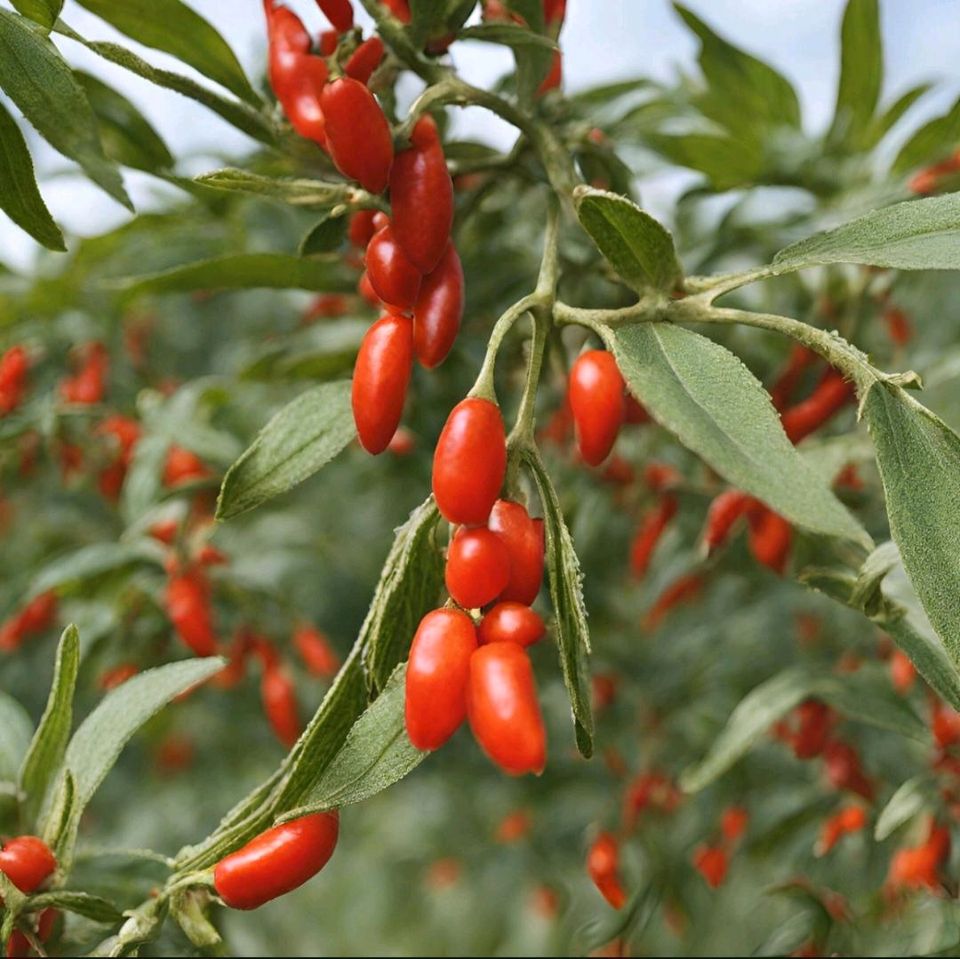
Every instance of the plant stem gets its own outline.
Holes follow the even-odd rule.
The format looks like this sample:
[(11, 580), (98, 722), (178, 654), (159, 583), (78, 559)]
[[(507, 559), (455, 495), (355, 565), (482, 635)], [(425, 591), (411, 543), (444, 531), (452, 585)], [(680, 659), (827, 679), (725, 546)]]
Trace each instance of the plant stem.
[(475, 382), (468, 394), (471, 397), (480, 397), (496, 402), (496, 396), (494, 384), (494, 371), (498, 351), (504, 338), (514, 324), (522, 315), (541, 302), (540, 297), (536, 294), (530, 294), (508, 308), (498, 319), (491, 332), (484, 360)]

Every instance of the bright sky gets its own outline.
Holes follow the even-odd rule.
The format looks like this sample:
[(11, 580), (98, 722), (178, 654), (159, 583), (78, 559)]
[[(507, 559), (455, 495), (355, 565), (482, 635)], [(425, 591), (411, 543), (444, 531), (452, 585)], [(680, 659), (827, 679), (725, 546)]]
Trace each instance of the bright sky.
[[(808, 128), (819, 131), (830, 119), (838, 68), (837, 38), (844, 0), (688, 0), (688, 5), (724, 36), (778, 66), (798, 88)], [(667, 0), (568, 0), (568, 17), (563, 36), (566, 83), (572, 89), (639, 75), (670, 79), (679, 66), (693, 72), (696, 45)], [(915, 107), (917, 114), (942, 112), (960, 92), (960, 1), (950, 0), (881, 0), (887, 52), (886, 97), (891, 97), (920, 80), (941, 80), (944, 88)], [(252, 142), (190, 100), (157, 88), (60, 37), (56, 39), (70, 62), (104, 78), (136, 103), (182, 160), (182, 172), (193, 174), (223, 166), (223, 159), (246, 150)], [(28, 129), (45, 199), (56, 220), (72, 235), (92, 235), (120, 224), (130, 214), (72, 170), (70, 165)], [(254, 79), (264, 56), (261, 0), (186, 0), (220, 30)], [(487, 86), (509, 67), (511, 54), (490, 44), (456, 44), (453, 59), (471, 82)], [(62, 16), (81, 35), (131, 45), (153, 64), (191, 72), (165, 55), (138, 47), (69, 0)], [(17, 269), (29, 266), (37, 252), (36, 244), (0, 214), (0, 261)], [(460, 130), (502, 142), (506, 132), (484, 112), (472, 109), (459, 115)], [(128, 189), (139, 210), (157, 204), (158, 182), (145, 175), (124, 171)], [(312, 0), (289, 0), (291, 6), (319, 29), (323, 20)]]

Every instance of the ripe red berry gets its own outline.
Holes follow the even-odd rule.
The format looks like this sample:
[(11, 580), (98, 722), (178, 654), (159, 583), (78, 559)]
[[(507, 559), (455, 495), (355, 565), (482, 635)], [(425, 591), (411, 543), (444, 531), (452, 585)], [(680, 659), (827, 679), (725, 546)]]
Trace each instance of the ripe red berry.
[(318, 5), (323, 13), (334, 29), (341, 33), (350, 30), (354, 23), (354, 18), (351, 0), (317, 0)]
[(711, 888), (718, 888), (725, 881), (729, 863), (726, 851), (718, 846), (704, 846), (697, 847), (693, 856), (693, 864)]
[(351, 215), (348, 227), (348, 237), (351, 244), (357, 248), (365, 250), (376, 230), (373, 220), (377, 210), (359, 210)]
[(264, 670), (261, 680), (261, 698), (266, 716), (278, 740), (288, 748), (292, 747), (299, 737), (302, 730), (295, 687), (291, 675), (281, 666), (273, 666)]
[(54, 871), (57, 865), (54, 854), (44, 841), (38, 837), (30, 835), (23, 835), (10, 840), (0, 850), (0, 870), (21, 892), (29, 893), (39, 888)]
[(494, 600), (506, 586), (510, 575), (510, 559), (506, 546), (497, 534), (484, 527), (462, 528), (455, 533), (449, 546), (445, 570), (445, 584), (450, 596), (460, 605), (468, 609), (479, 608)]
[(374, 96), (361, 82), (345, 76), (324, 87), (320, 100), (321, 106), (326, 122), (326, 137), (331, 157), (341, 174), (357, 181), (370, 192), (379, 194), (386, 188), (393, 159), (392, 136), (388, 122)]
[(487, 644), (495, 642), (513, 642), (523, 646), (529, 646), (540, 640), (545, 633), (545, 624), (537, 612), (522, 603), (508, 601), (498, 603), (485, 614), (478, 627), (478, 636), (480, 644)]
[(612, 834), (603, 831), (591, 845), (587, 857), (587, 872), (598, 889), (611, 906), (617, 909), (622, 908), (626, 901), (626, 894), (619, 879), (619, 844)]
[(338, 670), (340, 665), (339, 657), (324, 634), (312, 626), (305, 624), (301, 624), (295, 630), (293, 640), (307, 670), (313, 675), (328, 678), (334, 676)]
[(467, 703), (470, 726), (478, 743), (490, 759), (511, 775), (542, 772), (546, 759), (546, 735), (540, 710), (532, 667), (525, 649), (513, 642), (497, 642), (481, 646), (473, 653), (470, 663)]
[(792, 537), (792, 526), (778, 514), (759, 504), (756, 508), (749, 510), (748, 517), (750, 528), (748, 540), (751, 552), (758, 561), (781, 576), (786, 568)]
[(412, 311), (420, 291), (422, 276), (420, 272), (410, 261), (398, 243), (392, 226), (388, 223), (377, 230), (366, 249), (365, 262), (370, 283), (378, 296), (385, 304), (399, 312)]
[(503, 421), (498, 406), (489, 400), (478, 398), (467, 398), (456, 405), (451, 412), (441, 433), (434, 453), (432, 483), (435, 499), (440, 512), (449, 522), (470, 525), (481, 525), (486, 523), (503, 483), (506, 467), (506, 441)]
[(436, 750), (451, 737), (466, 717), (466, 699), (471, 656), (477, 647), (476, 630), (470, 617), (461, 611), (449, 608), (431, 611), (421, 620), (411, 645), (406, 674), (405, 724), (411, 743), (419, 750)]
[(164, 467), (163, 482), (165, 486), (171, 487), (179, 484), (208, 478), (211, 474), (209, 470), (195, 453), (181, 446), (173, 445), (168, 452)]
[(343, 68), (346, 75), (366, 85), (373, 73), (379, 65), (384, 55), (384, 43), (378, 36), (374, 35), (361, 43), (349, 58)]
[(435, 122), (430, 116), (423, 116), (417, 122), (411, 135), (412, 145), (396, 155), (390, 176), (390, 199), (393, 224), (397, 239), (408, 258), (422, 273), (427, 274), (435, 269), (447, 246), (453, 219), (453, 187)]
[(206, 579), (198, 569), (170, 577), (166, 591), (166, 606), (168, 614), (177, 633), (186, 645), (198, 656), (215, 655), (217, 648), (217, 640), (213, 627), (208, 584)]
[(584, 461), (592, 466), (598, 466), (610, 453), (625, 415), (624, 381), (613, 356), (608, 351), (592, 350), (580, 355), (570, 370), (568, 396), (575, 424), (579, 449)]
[(387, 448), (400, 422), (412, 368), (413, 352), (413, 322), (407, 317), (388, 313), (371, 326), (364, 337), (356, 360), (352, 385), (352, 408), (361, 445), (370, 453), (377, 454)]
[(418, 298), (414, 307), (414, 346), (418, 360), (424, 367), (431, 369), (440, 364), (447, 356), (455, 340), (460, 327), (464, 306), (464, 278), (460, 259), (452, 241), (448, 241), (444, 252), (435, 268), (423, 278)]
[(337, 811), (309, 815), (268, 829), (241, 848), (220, 861), (214, 871), (214, 885), (219, 896), (232, 908), (246, 910), (253, 909), (300, 886), (321, 870), (333, 854), (338, 837), (339, 819)]
[(532, 519), (521, 504), (503, 499), (494, 502), (488, 521), (489, 528), (497, 533), (506, 545), (510, 556), (511, 569), (508, 584), (499, 596), (501, 600), (515, 601), (529, 606), (534, 602), (540, 590), (543, 576), (545, 545), (543, 520), (539, 518)]

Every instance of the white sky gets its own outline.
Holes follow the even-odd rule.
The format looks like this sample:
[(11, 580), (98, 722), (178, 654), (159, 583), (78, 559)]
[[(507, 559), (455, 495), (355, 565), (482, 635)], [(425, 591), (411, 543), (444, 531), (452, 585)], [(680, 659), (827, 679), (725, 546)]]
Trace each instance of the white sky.
[[(819, 131), (830, 120), (838, 67), (837, 39), (844, 0), (688, 0), (688, 5), (728, 39), (778, 66), (798, 88), (808, 128)], [(666, 0), (568, 0), (568, 17), (563, 36), (566, 84), (572, 89), (639, 75), (671, 79), (678, 64), (694, 71), (697, 45)], [(916, 108), (918, 113), (942, 111), (960, 91), (960, 4), (955, 0), (881, 0), (888, 65), (884, 88), (887, 98), (922, 80), (942, 80), (945, 88)], [(56, 41), (72, 64), (103, 77), (139, 106), (182, 161), (182, 172), (194, 174), (222, 166), (222, 157), (243, 152), (252, 142), (192, 101), (156, 87), (119, 68), (111, 66), (77, 45), (57, 36)], [(110, 228), (130, 217), (125, 210), (71, 169), (71, 165), (27, 129), (44, 197), (55, 218), (70, 235), (92, 235)], [(254, 79), (264, 56), (261, 0), (186, 0), (220, 30)], [(474, 83), (489, 86), (512, 62), (508, 50), (490, 44), (457, 44), (452, 51), (457, 66)], [(77, 32), (92, 38), (114, 40), (135, 47), (152, 64), (192, 72), (162, 54), (139, 47), (69, 0), (62, 16)], [(18, 269), (28, 266), (36, 254), (36, 244), (0, 214), (0, 261)], [(459, 114), (459, 131), (501, 142), (505, 133), (491, 117), (476, 109)], [(157, 204), (157, 182), (146, 175), (124, 171), (128, 189), (139, 210)], [(321, 27), (322, 18), (312, 0), (287, 0), (312, 26)]]

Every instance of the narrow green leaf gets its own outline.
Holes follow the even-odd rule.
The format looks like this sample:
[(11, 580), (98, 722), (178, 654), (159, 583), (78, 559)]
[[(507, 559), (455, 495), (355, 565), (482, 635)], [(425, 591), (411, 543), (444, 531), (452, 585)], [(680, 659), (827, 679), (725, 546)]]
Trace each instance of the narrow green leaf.
[(852, 263), (904, 269), (960, 269), (960, 192), (940, 196), (902, 202), (873, 212), (841, 226), (790, 245), (777, 254), (772, 265), (772, 272), (777, 275), (813, 266), (837, 263)]
[(49, 30), (53, 25), (57, 18), (63, 5), (63, 0), (11, 0), (12, 4), (17, 11)]
[(883, 79), (883, 49), (877, 0), (848, 0), (841, 27), (841, 68), (834, 116), (828, 138), (856, 149), (868, 147), (866, 140), (879, 100)]
[(0, 9), (0, 86), (42, 136), (57, 150), (80, 165), (91, 179), (116, 200), (132, 210), (132, 205), (125, 191), (120, 173), (114, 164), (104, 155), (97, 133), (95, 117), (83, 90), (74, 77), (71, 69), (51, 42), (19, 16)]
[(574, 192), (574, 202), (581, 224), (623, 280), (639, 292), (651, 287), (667, 292), (675, 288), (682, 278), (682, 272), (671, 235), (661, 224), (625, 197), (582, 186)]
[(907, 701), (894, 691), (884, 670), (864, 670), (859, 672), (841, 677), (820, 677), (813, 682), (811, 691), (847, 717), (906, 736), (922, 743), (929, 743), (929, 728)]
[(144, 276), (136, 276), (105, 282), (107, 286), (133, 294), (187, 292), (197, 290), (249, 289), (258, 288), (299, 289), (318, 291), (330, 291), (335, 285), (333, 269), (315, 261), (285, 254), (265, 253), (232, 254), (187, 264)]
[(901, 175), (915, 168), (942, 159), (955, 148), (960, 136), (960, 100), (959, 98), (947, 112), (926, 122), (904, 143), (893, 163), (891, 171), (894, 175)]
[(875, 145), (890, 131), (918, 100), (931, 89), (932, 83), (921, 83), (909, 89), (899, 97), (875, 119), (873, 131), (868, 140), (868, 145)]
[(913, 626), (905, 616), (882, 623), (884, 630), (889, 634), (896, 644), (910, 659), (926, 682), (948, 703), (956, 710), (960, 712), (960, 673), (936, 635), (931, 630), (929, 635)]
[(308, 256), (336, 251), (342, 246), (347, 232), (347, 218), (343, 216), (324, 216), (305, 234), (300, 243), (298, 249), (299, 256)]
[(131, 102), (108, 85), (92, 75), (78, 71), (74, 74), (83, 88), (97, 117), (101, 140), (106, 154), (113, 160), (123, 165), (148, 172), (156, 172), (172, 168), (175, 160), (163, 140), (154, 128)]
[(43, 804), (48, 789), (61, 765), (72, 728), (74, 694), (80, 659), (79, 635), (75, 626), (71, 625), (64, 630), (57, 651), (52, 682), (46, 707), (20, 769), (18, 780), (23, 797), (21, 807), (23, 820), (32, 825)]
[(809, 696), (813, 683), (811, 676), (802, 669), (789, 669), (762, 683), (745, 696), (731, 714), (724, 728), (714, 742), (704, 759), (684, 770), (679, 781), (682, 788), (688, 792), (699, 791), (721, 776), (749, 751), (760, 739), (767, 735), (771, 726)]
[(223, 520), (232, 518), (288, 490), (312, 475), (342, 451), (355, 435), (350, 399), (350, 381), (338, 381), (316, 387), (302, 394), (274, 415), (251, 445), (231, 467), (224, 478), (217, 506), (217, 518)]
[(396, 667), (381, 693), (352, 726), (343, 745), (316, 784), (306, 795), (300, 807), (286, 814), (283, 819), (295, 818), (313, 812), (340, 808), (345, 805), (365, 801), (400, 780), (413, 770), (428, 754), (417, 749), (411, 744), (406, 733), (404, 712), (406, 666), (402, 663)]
[(404, 660), (420, 620), (436, 606), (443, 583), (443, 557), (434, 540), (439, 514), (431, 496), (413, 511), (405, 524), (398, 529), (392, 546), (384, 564), (369, 610), (360, 630), (358, 641), (364, 649), (364, 663), (373, 689), (382, 689), (400, 661)]
[(877, 381), (868, 391), (862, 408), (875, 446), (885, 493), (891, 532), (899, 548), (904, 567), (931, 622), (942, 639), (954, 664), (960, 664), (960, 607), (955, 600), (960, 593), (960, 512), (956, 509), (960, 498), (960, 439), (941, 420), (900, 389)]
[(591, 650), (588, 625), (582, 590), (582, 574), (573, 541), (565, 522), (557, 493), (539, 457), (529, 454), (524, 457), (535, 481), (544, 511), (547, 565), (551, 599), (556, 620), (556, 635), (562, 673), (570, 700), (578, 748), (583, 756), (590, 758), (593, 750), (593, 725), (588, 658)]
[(302, 178), (275, 178), (233, 168), (227, 168), (194, 177), (195, 182), (216, 189), (232, 192), (248, 193), (282, 200), (293, 205), (327, 207), (350, 202), (358, 191), (349, 185)]
[(507, 22), (484, 22), (462, 29), (457, 36), (457, 40), (475, 40), (509, 46), (513, 48), (538, 47), (549, 50), (557, 49), (557, 45), (552, 39), (542, 33), (538, 33), (526, 27)]
[(762, 172), (764, 164), (762, 151), (755, 149), (749, 149), (737, 138), (720, 134), (694, 133), (673, 135), (653, 132), (644, 139), (649, 146), (677, 164), (699, 171), (707, 176), (714, 190), (723, 191), (746, 185), (754, 184)]
[(21, 764), (29, 746), (33, 732), (33, 724), (26, 710), (11, 696), (0, 690), (0, 780), (15, 781)]
[(81, 5), (132, 39), (144, 45), (170, 54), (254, 105), (262, 102), (250, 85), (235, 55), (219, 33), (202, 17), (180, 0), (124, 0), (120, 4), (114, 0), (77, 0)]
[(879, 842), (883, 841), (917, 814), (932, 805), (932, 799), (929, 779), (925, 776), (916, 776), (901, 784), (881, 811), (874, 828), (874, 838)]
[(42, 245), (52, 250), (65, 251), (64, 239), (43, 200), (37, 185), (31, 156), (19, 127), (4, 106), (0, 102), (0, 207), (10, 219)]
[(119, 908), (104, 898), (84, 892), (65, 889), (59, 889), (31, 896), (28, 901), (28, 907), (32, 912), (52, 907), (64, 910), (84, 917), (98, 923), (111, 924), (119, 923), (123, 918), (123, 914)]
[(620, 369), (631, 390), (657, 420), (733, 485), (747, 491), (796, 525), (818, 533), (847, 538), (869, 546), (869, 536), (834, 496), (826, 481), (813, 470), (787, 438), (768, 394), (744, 364), (724, 347), (692, 331), (666, 323), (641, 323), (614, 331), (611, 344)]
[(162, 564), (164, 550), (153, 542), (124, 543), (110, 541), (89, 545), (55, 559), (39, 571), (31, 582), (28, 595), (32, 597), (47, 591), (74, 585), (98, 576), (144, 562)]

